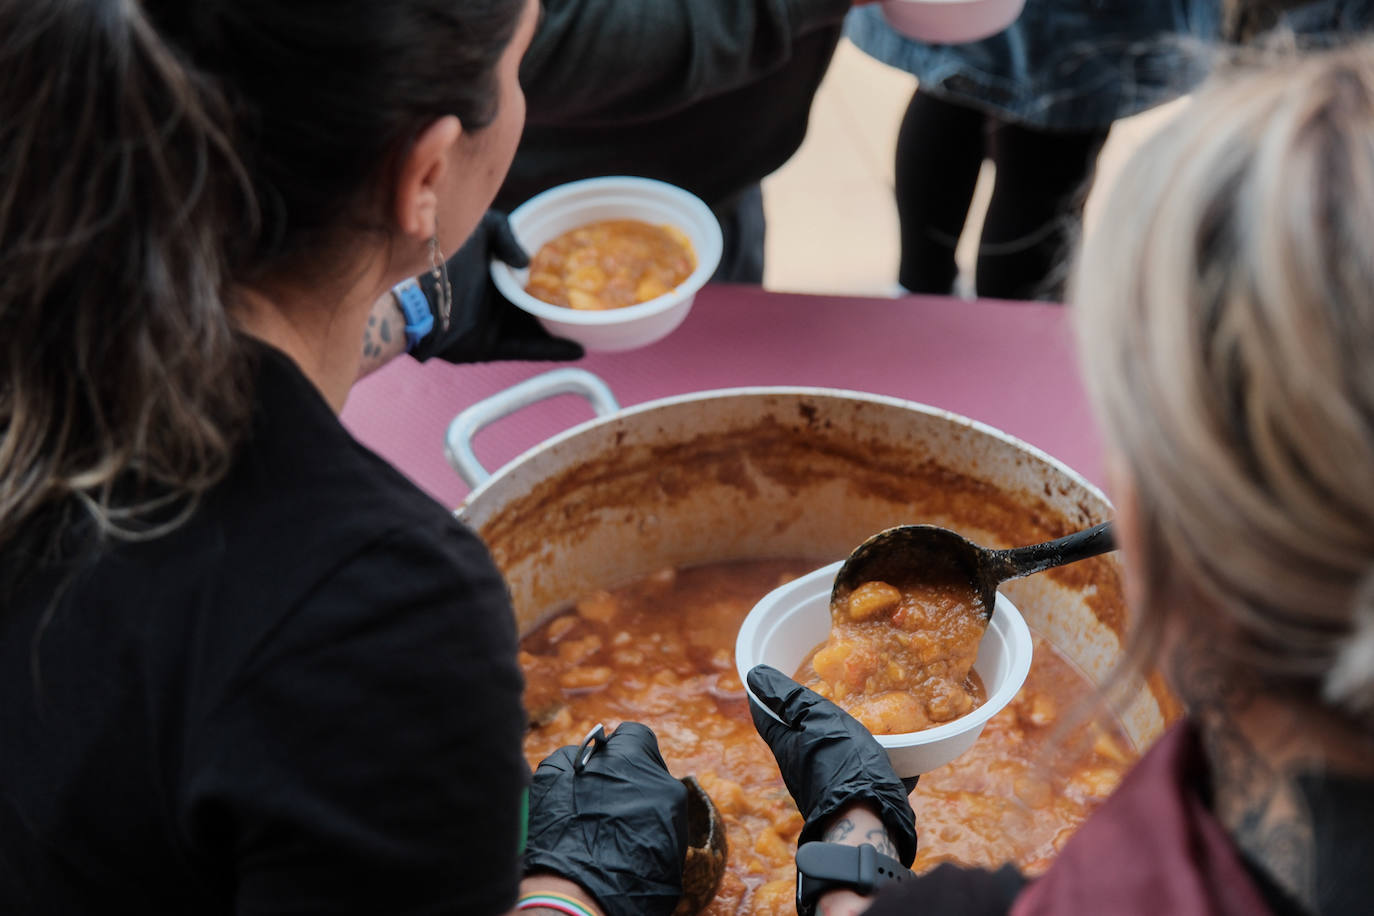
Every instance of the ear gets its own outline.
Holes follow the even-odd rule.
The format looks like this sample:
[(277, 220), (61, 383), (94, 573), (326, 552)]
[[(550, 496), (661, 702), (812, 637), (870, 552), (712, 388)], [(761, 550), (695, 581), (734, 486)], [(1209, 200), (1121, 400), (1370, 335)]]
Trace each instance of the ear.
[(1125, 575), (1124, 588), (1128, 606), (1139, 608), (1142, 596), (1141, 585), (1147, 565), (1143, 554), (1144, 544), (1139, 507), (1138, 494), (1134, 479), (1125, 460), (1119, 454), (1109, 453), (1105, 458), (1105, 470), (1108, 493), (1116, 509), (1114, 531)]
[(404, 155), (397, 174), (394, 217), (401, 232), (418, 241), (423, 241), (435, 235), (441, 189), (453, 151), (462, 132), (461, 122), (455, 116), (445, 116), (437, 119), (422, 131)]

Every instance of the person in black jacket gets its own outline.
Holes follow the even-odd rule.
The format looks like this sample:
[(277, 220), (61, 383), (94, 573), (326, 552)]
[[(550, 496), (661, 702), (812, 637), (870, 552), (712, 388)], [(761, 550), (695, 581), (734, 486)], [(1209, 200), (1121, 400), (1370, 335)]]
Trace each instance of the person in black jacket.
[[(0, 408), (0, 913), (32, 914), (499, 914), (513, 911), (668, 916), (680, 896), (686, 836), (686, 789), (668, 773), (651, 732), (635, 723), (550, 756), (531, 777), (523, 752), (524, 718), (514, 619), (504, 581), (478, 537), (347, 433), (337, 415), (356, 376), (371, 310), (396, 282), (436, 266), (481, 223), (514, 152), (525, 113), (517, 68), (538, 21), (537, 0), (141, 0), (0, 0)], [(420, 307), (440, 335), (457, 326), (441, 269), (435, 309)]]
[(853, 0), (686, 0), (626, 3), (615, 0), (546, 0), (544, 20), (520, 72), (529, 102), (527, 126), (509, 175), (498, 196), (497, 205), (508, 210), (542, 190), (579, 178), (623, 174), (656, 178), (690, 190), (713, 208), (722, 224), (726, 246), (716, 280), (759, 283), (763, 276), (764, 217), (759, 182), (792, 157), (805, 136), (813, 97), (829, 65)]

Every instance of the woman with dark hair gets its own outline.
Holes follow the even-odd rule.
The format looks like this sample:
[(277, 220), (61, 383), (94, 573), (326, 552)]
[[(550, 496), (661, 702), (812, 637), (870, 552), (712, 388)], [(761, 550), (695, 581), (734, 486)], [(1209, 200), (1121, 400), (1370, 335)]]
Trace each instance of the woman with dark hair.
[(452, 293), (442, 260), (479, 224), (509, 165), (524, 122), (518, 68), (539, 16), (536, 0), (49, 0), (0, 0), (0, 538), (0, 911), (18, 913), (501, 913), (511, 911), (667, 914), (680, 894), (686, 791), (668, 775), (649, 730), (627, 723), (574, 767), (572, 748), (555, 753), (528, 782), (514, 624), (503, 582), (478, 538), (345, 432), (335, 417), (359, 371), (370, 317), (398, 281), (433, 270), (436, 333), (447, 334)]

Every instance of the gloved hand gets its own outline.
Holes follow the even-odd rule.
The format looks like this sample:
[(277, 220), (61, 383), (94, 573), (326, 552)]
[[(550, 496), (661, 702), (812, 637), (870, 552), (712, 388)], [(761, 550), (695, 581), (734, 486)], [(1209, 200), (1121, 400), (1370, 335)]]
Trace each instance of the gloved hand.
[(830, 701), (804, 687), (772, 667), (760, 664), (746, 674), (751, 693), (783, 721), (777, 720), (750, 698), (750, 708), (755, 726), (774, 754), (785, 782), (806, 821), (797, 844), (820, 840), (831, 817), (855, 802), (868, 805), (881, 820), (903, 864), (909, 867), (915, 856), (917, 841), (913, 812), (907, 798), (907, 790), (894, 771), (883, 748), (859, 722)]
[(687, 847), (687, 788), (669, 774), (652, 731), (641, 723), (625, 722), (595, 748), (585, 766), (578, 771), (579, 748), (566, 746), (547, 757), (536, 769), (530, 794), (529, 834), (525, 859), (525, 872), (547, 871), (575, 882), (592, 894), (607, 916), (670, 916), (682, 894), (683, 871)]
[(435, 318), (435, 329), (418, 343), (410, 354), (420, 361), (436, 356), (448, 362), (463, 363), (503, 360), (575, 360), (585, 355), (581, 344), (548, 334), (535, 318), (512, 304), (494, 287), (488, 268), (493, 257), (519, 269), (528, 266), (530, 258), (513, 234), (505, 213), (489, 209), (468, 241), (446, 262), (453, 297), (449, 328), (443, 331), (437, 304), (439, 300), (437, 282), (429, 271), (418, 278)]

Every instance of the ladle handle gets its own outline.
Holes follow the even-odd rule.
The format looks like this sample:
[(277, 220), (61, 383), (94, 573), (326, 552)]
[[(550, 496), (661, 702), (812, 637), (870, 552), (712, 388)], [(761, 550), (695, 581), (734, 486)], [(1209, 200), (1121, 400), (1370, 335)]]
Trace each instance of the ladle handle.
[(1107, 522), (1046, 543), (996, 551), (996, 571), (999, 581), (1024, 577), (1048, 569), (1068, 564), (1100, 555), (1116, 549), (1112, 522)]

